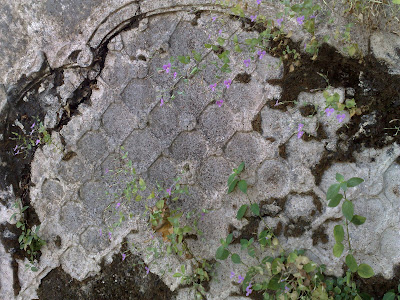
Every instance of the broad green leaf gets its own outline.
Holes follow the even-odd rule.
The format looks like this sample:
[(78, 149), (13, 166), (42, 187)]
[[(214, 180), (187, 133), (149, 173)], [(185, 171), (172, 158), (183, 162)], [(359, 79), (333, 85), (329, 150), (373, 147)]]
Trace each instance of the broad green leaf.
[(338, 194), (334, 196), (330, 201), (328, 205), (330, 207), (334, 207), (338, 206), (340, 202), (343, 197), (343, 195), (342, 194)]
[(344, 216), (345, 216), (347, 220), (351, 221), (353, 217), (354, 213), (354, 207), (352, 202), (348, 200), (345, 200), (342, 206), (342, 212)]
[(344, 181), (344, 176), (338, 173), (336, 173), (336, 180), (341, 183), (342, 182)]
[(238, 186), (241, 191), (245, 194), (247, 193), (247, 182), (245, 180), (241, 180), (238, 182)]
[(356, 52), (356, 47), (353, 45), (348, 48), (348, 53), (350, 56), (354, 56)]
[(293, 263), (295, 262), (297, 257), (298, 257), (296, 253), (292, 252), (293, 253), (290, 253), (287, 259), (289, 263)]
[(228, 178), (228, 184), (227, 182), (228, 186), (229, 187), (231, 183), (232, 183), (236, 176), (236, 173), (231, 174)]
[(238, 179), (234, 179), (230, 185), (229, 186), (227, 194), (228, 192), (228, 194), (232, 192), (235, 188), (237, 184), (239, 181)]
[(252, 257), (255, 257), (255, 249), (252, 245), (251, 247), (248, 247), (248, 255)]
[(227, 236), (226, 241), (226, 242), (228, 245), (232, 242), (233, 236), (233, 234), (231, 233)]
[(347, 99), (345, 103), (346, 103), (346, 107), (348, 108), (352, 108), (356, 106), (356, 102), (355, 102), (354, 98), (352, 99)]
[(334, 236), (335, 240), (337, 243), (341, 243), (344, 239), (344, 230), (342, 226), (340, 225), (336, 225), (334, 228)]
[(237, 254), (232, 254), (231, 259), (234, 263), (239, 264), (241, 263), (241, 260), (239, 255)]
[(238, 43), (238, 36), (235, 34), (233, 37), (233, 41), (234, 43)]
[(182, 274), (180, 273), (177, 273), (173, 274), (173, 277), (182, 277)]
[(39, 269), (33, 266), (32, 268), (31, 266), (31, 271), (35, 272), (39, 271), (37, 270)]
[(18, 221), (16, 224), (16, 227), (19, 228), (23, 225), (22, 222)]
[(158, 202), (157, 200), (156, 207), (161, 210), (162, 209), (164, 208), (164, 200), (159, 200)]
[(234, 47), (234, 51), (240, 53), (242, 52), (242, 50), (239, 45), (240, 44), (236, 44)]
[(260, 212), (259, 205), (256, 203), (252, 203), (254, 204), (251, 204), (250, 208), (253, 213), (257, 216), (261, 215), (260, 214)]
[(383, 300), (394, 300), (396, 295), (395, 294), (394, 292), (389, 292), (385, 293), (385, 294), (383, 298)]
[[(394, 4), (396, 4), (400, 5), (400, 0), (392, 0)], [(400, 292), (400, 291), (399, 290), (399, 292)]]
[(347, 182), (347, 186), (350, 187), (354, 187), (360, 184), (365, 181), (363, 179), (356, 177), (352, 177), (354, 178), (350, 178)]
[(351, 271), (352, 272), (354, 273), (355, 272), (358, 270), (358, 266), (356, 261), (352, 254), (348, 254), (345, 259), (345, 261), (347, 265)]
[(318, 265), (313, 262), (310, 262), (303, 266), (304, 272), (305, 270), (308, 274), (309, 273), (315, 270), (317, 266)]
[(243, 162), (238, 166), (237, 173), (238, 174), (240, 174), (243, 170), (245, 166), (245, 163)]
[(354, 215), (352, 219), (351, 220), (352, 223), (356, 225), (361, 225), (366, 221), (366, 217), (365, 217), (358, 215)]
[(329, 200), (333, 198), (333, 197), (337, 195), (340, 189), (340, 185), (338, 184), (334, 184), (332, 185), (328, 188), (327, 195), (327, 200)]
[(336, 243), (333, 248), (333, 253), (335, 257), (340, 257), (342, 254), (344, 249), (344, 245), (340, 243)]
[(238, 211), (237, 214), (236, 218), (239, 220), (241, 220), (246, 212), (247, 210), (248, 205), (246, 204), (245, 204), (241, 206)]
[(278, 274), (277, 276), (273, 276), (269, 282), (268, 285), (268, 289), (275, 291), (279, 289), (279, 283), (280, 277)]
[(356, 300), (362, 300), (362, 299), (359, 295), (355, 295), (357, 296), (353, 299)]
[(213, 46), (210, 44), (204, 44), (205, 48), (211, 48)]
[(223, 260), (224, 260), (229, 256), (229, 252), (224, 246), (220, 246), (217, 250), (216, 255), (216, 259)]
[(369, 265), (365, 264), (360, 264), (358, 268), (357, 274), (358, 273), (360, 277), (365, 278), (369, 278), (373, 276), (374, 276), (374, 272), (372, 268)]
[(220, 46), (223, 46), (225, 43), (225, 39), (221, 37), (219, 37), (218, 36), (217, 41)]
[(343, 182), (341, 184), (340, 182), (340, 187), (345, 193), (347, 189), (347, 182)]

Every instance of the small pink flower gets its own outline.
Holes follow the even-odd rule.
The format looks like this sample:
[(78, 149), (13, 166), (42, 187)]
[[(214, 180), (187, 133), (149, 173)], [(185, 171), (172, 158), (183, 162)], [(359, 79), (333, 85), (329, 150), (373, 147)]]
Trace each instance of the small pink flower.
[(298, 131), (300, 131), (304, 126), (304, 124), (300, 123), (299, 123), (298, 127)]
[(276, 21), (279, 27), (280, 26), (281, 26), (282, 21), (283, 23), (283, 18), (279, 18), (281, 19), (277, 19)]
[(150, 270), (149, 269), (147, 266), (145, 266), (146, 274), (148, 274)]
[(242, 283), (244, 279), (244, 276), (243, 278), (240, 274), (238, 277), (238, 283)]
[(163, 69), (167, 72), (165, 73), (168, 73), (170, 72), (171, 64), (171, 63), (167, 63), (169, 64), (163, 65)]
[(250, 16), (251, 22), (253, 22), (257, 19), (257, 15), (252, 15)]
[(336, 117), (339, 123), (341, 123), (346, 117), (346, 115), (344, 114), (338, 114)]
[(325, 111), (328, 117), (331, 116), (334, 111), (334, 108), (327, 108)]
[(299, 131), (297, 135), (298, 139), (300, 139), (304, 133), (303, 131)]
[(220, 108), (222, 106), (223, 102), (223, 100), (221, 99), (216, 101), (216, 106), (217, 104)]
[(232, 270), (231, 273), (230, 278), (232, 278), (236, 275), (235, 274)]
[(257, 0), (257, 4), (260, 5), (262, 2), (262, 0)]
[(163, 106), (164, 102), (163, 98), (161, 98), (160, 101), (160, 106)]
[(176, 79), (177, 75), (177, 72), (174, 72), (174, 74), (173, 78)]
[(116, 208), (120, 207), (121, 203), (118, 202), (116, 205)]
[(218, 35), (221, 35), (222, 34), (222, 30), (221, 28), (218, 32)]
[(227, 89), (229, 88), (232, 82), (232, 80), (228, 79), (229, 80), (225, 80), (224, 83)]
[(212, 91), (215, 91), (215, 89), (217, 85), (217, 83), (213, 84), (212, 84), (208, 87), (210, 87)]
[(35, 121), (31, 126), (30, 128), (32, 128), (30, 129), (34, 128), (35, 124)]
[(246, 296), (248, 296), (252, 293), (251, 286), (252, 288), (252, 284), (250, 282), (249, 284), (246, 288), (246, 293), (247, 291)]
[(16, 151), (18, 147), (18, 146), (17, 144), (13, 150), (14, 151)]
[(259, 55), (259, 59), (261, 60), (266, 54), (266, 51), (262, 51), (260, 50), (256, 53)]
[(212, 22), (216, 21), (217, 17), (212, 17)]
[(171, 195), (171, 189), (169, 188), (170, 189), (166, 189), (166, 191), (169, 195), (170, 197)]
[(122, 253), (122, 261), (124, 261), (126, 257), (126, 254), (124, 253)]
[(296, 19), (298, 24), (301, 25), (303, 25), (305, 23), (303, 22), (305, 17), (304, 16), (300, 16), (302, 17), (299, 17)]
[(249, 67), (249, 65), (251, 61), (250, 59), (246, 59), (245, 61), (244, 59), (244, 63), (246, 67)]
[(35, 143), (35, 145), (38, 145), (40, 143), (40, 139), (37, 139)]

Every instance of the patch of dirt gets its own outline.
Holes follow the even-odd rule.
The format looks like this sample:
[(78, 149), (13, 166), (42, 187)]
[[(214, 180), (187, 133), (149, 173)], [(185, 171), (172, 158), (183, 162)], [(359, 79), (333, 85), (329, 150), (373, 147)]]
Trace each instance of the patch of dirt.
[(314, 105), (310, 104), (306, 104), (308, 105), (301, 106), (299, 109), (300, 113), (303, 117), (314, 116), (317, 112)]
[(163, 299), (168, 300), (172, 299), (177, 294), (169, 289), (157, 275), (151, 273), (147, 274), (144, 265), (138, 264), (141, 262), (138, 256), (131, 255), (127, 255), (123, 262), (120, 253), (113, 255), (113, 261), (110, 265), (105, 265), (103, 260), (100, 274), (89, 278), (81, 282), (73, 278), (59, 267), (48, 273), (42, 280), (38, 290), (38, 295), (40, 300), (61, 300), (65, 299), (84, 300), (110, 300), (117, 299), (136, 300)]
[(240, 82), (243, 83), (249, 83), (251, 80), (252, 76), (250, 74), (246, 73), (240, 73), (235, 76), (234, 81)]
[(261, 114), (261, 110), (254, 118), (251, 123), (252, 124), (252, 128), (254, 132), (255, 131), (261, 134), (262, 134), (262, 129)]
[(319, 245), (317, 244), (320, 243), (326, 244), (329, 240), (329, 235), (325, 233), (326, 228), (325, 227), (321, 225), (315, 230), (312, 233), (313, 246)]
[(232, 240), (232, 244), (235, 244), (240, 243), (240, 239), (245, 239), (249, 240), (253, 237), (256, 241), (257, 239), (258, 227), (259, 227), (260, 219), (257, 217), (250, 217), (246, 219), (250, 222), (249, 223), (241, 229), (237, 229), (236, 227), (231, 224), (229, 225), (228, 230), (229, 234), (235, 231), (239, 231), (240, 235)]

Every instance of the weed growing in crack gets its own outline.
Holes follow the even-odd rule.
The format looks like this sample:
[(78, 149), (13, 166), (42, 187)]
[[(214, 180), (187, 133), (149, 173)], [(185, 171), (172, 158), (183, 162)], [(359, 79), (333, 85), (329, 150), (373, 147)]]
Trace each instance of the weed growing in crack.
[(10, 220), (17, 220), (16, 227), (22, 230), (22, 232), (18, 239), (20, 245), (20, 249), (25, 251), (28, 255), (29, 260), (29, 264), (26, 264), (25, 267), (30, 269), (35, 272), (39, 270), (35, 265), (35, 261), (36, 257), (42, 246), (47, 243), (39, 237), (38, 234), (40, 227), (40, 225), (30, 228), (24, 216), (24, 212), (30, 207), (28, 206), (22, 206), (21, 200), (17, 200), (13, 207), (18, 210), (10, 218)]

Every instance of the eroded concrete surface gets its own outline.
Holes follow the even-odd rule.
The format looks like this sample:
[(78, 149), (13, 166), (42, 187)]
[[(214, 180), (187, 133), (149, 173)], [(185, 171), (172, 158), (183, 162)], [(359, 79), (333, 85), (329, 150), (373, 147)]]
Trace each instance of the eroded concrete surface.
[[(245, 177), (249, 183), (249, 196), (262, 205), (263, 219), (274, 228), (280, 228), (279, 239), (285, 249), (306, 249), (309, 256), (317, 262), (327, 264), (327, 274), (341, 275), (343, 260), (332, 257), (333, 227), (340, 222), (339, 208), (328, 208), (324, 194), (338, 172), (349, 178), (355, 176), (364, 178), (365, 182), (349, 192), (348, 197), (355, 199), (356, 212), (367, 217), (367, 223), (351, 230), (356, 259), (371, 264), (376, 273), (390, 279), (393, 275), (393, 267), (400, 262), (400, 166), (395, 160), (399, 157), (400, 147), (396, 142), (380, 149), (362, 147), (352, 162), (335, 162), (316, 180), (312, 172), (327, 150), (334, 152), (340, 147), (336, 131), (350, 121), (347, 112), (345, 121), (340, 123), (332, 116), (317, 114), (304, 118), (299, 109), (303, 102), (324, 106), (322, 91), (301, 92), (296, 105), (280, 111), (268, 102), (279, 100), (282, 91), (279, 86), (270, 84), (267, 80), (283, 78), (284, 71), (277, 58), (267, 55), (261, 59), (257, 58), (247, 68), (242, 61), (255, 54), (245, 51), (239, 54), (232, 52), (232, 72), (222, 79), (235, 79), (238, 74), (249, 73), (246, 83), (234, 80), (229, 89), (223, 88), (223, 106), (216, 105), (216, 95), (208, 86), (215, 82), (213, 66), (209, 64), (205, 71), (186, 84), (169, 74), (159, 71), (171, 56), (186, 55), (195, 49), (204, 55), (209, 51), (202, 46), (209, 40), (215, 43), (220, 27), (224, 38), (235, 32), (241, 38), (253, 37), (255, 33), (244, 31), (240, 22), (222, 15), (223, 9), (205, 1), (105, 1), (99, 5), (94, 1), (46, 1), (34, 4), (8, 2), (2, 9), (2, 31), (18, 32), (18, 38), (2, 35), (7, 44), (0, 48), (3, 58), (0, 72), (4, 86), (1, 96), (3, 110), (8, 109), (5, 102), (7, 89), (10, 102), (39, 100), (44, 111), (46, 127), (55, 129), (51, 135), (63, 153), (50, 144), (38, 148), (31, 164), (30, 200), (41, 224), (40, 235), (48, 244), (43, 247), (37, 272), (24, 272), (24, 260), (17, 259), (18, 268), (13, 267), (11, 255), (1, 245), (1, 269), (0, 296), (4, 299), (41, 299), (61, 299), (63, 294), (46, 294), (47, 278), (62, 276), (75, 283), (99, 276), (101, 265), (120, 259), (121, 242), (126, 241), (145, 248), (151, 236), (150, 228), (140, 214), (145, 210), (142, 203), (121, 206), (121, 210), (134, 213), (134, 217), (116, 230), (110, 240), (103, 231), (111, 221), (106, 207), (114, 200), (105, 193), (110, 190), (110, 170), (116, 169), (123, 145), (139, 175), (145, 179), (149, 189), (156, 187), (156, 182), (166, 189), (184, 169), (181, 182), (187, 186), (191, 195), (182, 197), (179, 203), (184, 211), (206, 209), (210, 211), (199, 223), (205, 239), (187, 240), (193, 254), (212, 260), (222, 238), (232, 231), (238, 236), (251, 219), (236, 220), (236, 210), (247, 201), (238, 191), (226, 196), (226, 180), (231, 171), (243, 160), (246, 164)], [(243, 274), (244, 268), (227, 260), (216, 269), (207, 294), (208, 299), (239, 299), (239, 289), (229, 278), (230, 271)], [(138, 257), (148, 263), (151, 273), (159, 276), (174, 294), (165, 294), (164, 298), (192, 299), (191, 289), (179, 287), (179, 280), (163, 270), (189, 263), (172, 256), (154, 263), (139, 252)], [(400, 58), (394, 49), (400, 45), (399, 38), (396, 34), (377, 32), (371, 41), (376, 56), (387, 62), (393, 75)], [(39, 70), (46, 58), (51, 70), (42, 74), (35, 92), (30, 93), (29, 85), (24, 85), (15, 96), (15, 84), (22, 74)], [(2, 191), (1, 222), (5, 224), (13, 213), (12, 204), (14, 200), (12, 187)], [(309, 38), (291, 21), (288, 26), (297, 42)], [(89, 299), (90, 286), (101, 287), (91, 282), (75, 293), (73, 297)], [(316, 139), (297, 139), (297, 125), (303, 123), (306, 134)], [(37, 60), (36, 65), (22, 62), (21, 48), (28, 52), (27, 59)], [(67, 104), (75, 107), (70, 118), (61, 119)], [(146, 291), (124, 297), (153, 297)], [(172, 101), (169, 91), (173, 84), (179, 92)], [(382, 39), (388, 40), (386, 52), (377, 46)], [(343, 86), (336, 86), (335, 90), (344, 98), (346, 90)], [(278, 6), (265, 8), (265, 13), (272, 16)], [(217, 57), (212, 52), (203, 59), (209, 63)], [(63, 80), (51, 80), (56, 68)], [(198, 4), (203, 11), (194, 15), (193, 4)], [(366, 51), (366, 42), (360, 35), (360, 47)], [(43, 55), (33, 56), (28, 53), (41, 50)], [(236, 243), (231, 249), (240, 253), (240, 246)], [(189, 67), (178, 63), (183, 74)], [(133, 283), (138, 290), (146, 281)], [(325, 135), (319, 136), (318, 129), (322, 125)], [(15, 296), (15, 280), (20, 285)], [(37, 31), (43, 37), (33, 39)], [(2, 235), (13, 235), (4, 229)], [(319, 23), (324, 24), (323, 13)]]

